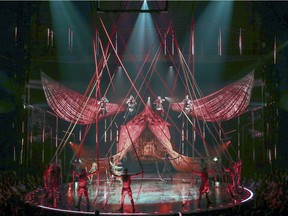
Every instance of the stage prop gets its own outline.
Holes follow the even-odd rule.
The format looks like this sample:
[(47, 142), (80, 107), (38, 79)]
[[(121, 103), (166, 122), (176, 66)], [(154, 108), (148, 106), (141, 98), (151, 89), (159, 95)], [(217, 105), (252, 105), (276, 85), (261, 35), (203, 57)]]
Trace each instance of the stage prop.
[[(192, 170), (201, 170), (201, 157), (189, 157), (179, 153), (173, 149), (173, 144), (171, 141), (171, 137), (169, 129), (170, 124), (163, 119), (160, 115), (155, 112), (147, 105), (146, 105), (144, 110), (126, 124), (121, 126), (120, 135), (117, 153), (113, 157), (113, 161), (117, 165), (129, 151), (132, 151), (132, 141), (137, 151), (138, 156), (154, 157), (154, 160), (158, 160), (160, 156), (164, 157), (164, 152), (168, 153), (170, 158), (177, 158), (174, 160), (170, 160), (175, 170), (179, 172), (188, 172)], [(83, 146), (80, 150), (80, 145), (71, 142), (71, 146), (76, 155), (81, 150), (80, 159), (85, 163), (85, 166), (90, 166), (92, 161), (96, 160), (94, 152)], [(212, 158), (220, 155), (227, 150), (230, 143), (230, 141), (217, 145), (215, 150), (210, 150), (209, 154)], [(144, 144), (140, 142), (138, 142), (143, 133), (148, 129), (158, 142), (148, 142)], [(108, 166), (108, 158), (100, 158), (99, 163), (100, 170), (104, 171)], [(141, 143), (142, 145), (142, 149), (137, 148)], [(161, 145), (156, 147), (155, 144)]]
[[(60, 118), (69, 122), (80, 124), (92, 124), (96, 122), (96, 117), (100, 109), (100, 105), (99, 101), (94, 98), (90, 98), (80, 94), (72, 90), (57, 82), (43, 73), (42, 74), (41, 78), (44, 91), (48, 104), (51, 108)], [(109, 117), (121, 112), (125, 111), (125, 106), (121, 106), (117, 104), (107, 103), (107, 112), (105, 118)], [(103, 119), (103, 114), (99, 114), (98, 120)]]
[[(197, 99), (193, 100), (191, 106), (190, 112), (187, 115), (192, 116), (200, 120), (211, 122), (224, 121), (229, 120), (238, 116), (245, 112), (249, 104), (252, 90), (254, 82), (254, 70), (247, 75), (241, 79), (213, 93), (204, 97)], [(181, 103), (171, 103), (171, 109), (177, 112), (182, 112), (184, 108), (184, 104), (180, 102)]]

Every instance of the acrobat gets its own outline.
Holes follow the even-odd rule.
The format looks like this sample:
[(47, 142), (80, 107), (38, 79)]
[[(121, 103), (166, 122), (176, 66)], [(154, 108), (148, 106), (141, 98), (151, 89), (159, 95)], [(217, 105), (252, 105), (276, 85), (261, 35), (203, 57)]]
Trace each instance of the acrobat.
[[(113, 157), (111, 157), (109, 161), (109, 170), (110, 171), (106, 170), (107, 178), (107, 183), (111, 185), (112, 185), (114, 181), (115, 175), (113, 175), (113, 173), (117, 175), (118, 177), (115, 178), (119, 181), (120, 181), (121, 185), (123, 183), (122, 180), (122, 178), (120, 177), (123, 173), (123, 167), (117, 166), (115, 164), (112, 160), (113, 160)], [(112, 173), (111, 171), (112, 169)]]
[[(95, 161), (93, 162), (92, 163), (90, 170), (89, 169), (88, 173), (92, 173), (98, 170), (98, 167), (96, 162)], [(88, 179), (91, 184), (93, 181), (93, 177), (97, 175), (91, 175), (93, 176), (89, 176)], [(87, 172), (87, 169), (86, 170)]]
[(165, 100), (166, 99), (162, 99), (161, 96), (157, 96), (157, 98), (153, 103), (155, 106), (156, 111), (163, 117), (164, 115), (164, 109), (162, 104)]
[(123, 212), (124, 201), (127, 194), (128, 194), (132, 207), (133, 213), (135, 212), (135, 206), (134, 201), (132, 195), (132, 191), (130, 186), (131, 184), (131, 178), (138, 175), (143, 173), (143, 171), (140, 172), (135, 174), (128, 174), (128, 170), (126, 167), (124, 170), (124, 174), (120, 175), (116, 175), (112, 170), (110, 170), (111, 174), (115, 175), (113, 176), (121, 177), (122, 179), (123, 184), (122, 185), (121, 200), (121, 204), (119, 210), (121, 212)]
[(92, 176), (98, 172), (100, 170), (97, 170), (91, 173), (87, 174), (86, 170), (84, 169), (82, 169), (80, 174), (73, 170), (73, 174), (77, 176), (79, 179), (77, 192), (78, 198), (78, 203), (75, 207), (78, 209), (80, 209), (80, 207), (81, 201), (83, 194), (86, 199), (87, 206), (87, 210), (91, 209), (90, 208), (88, 192), (87, 186), (87, 181), (90, 176)]
[(123, 118), (127, 118), (125, 117), (130, 114), (130, 115), (134, 115), (137, 103), (133, 96), (134, 95), (130, 95), (130, 96), (126, 102), (127, 108), (124, 116), (123, 117)]
[(192, 100), (189, 99), (189, 95), (187, 94), (181, 103), (183, 104), (183, 108), (181, 112), (178, 117), (179, 119), (182, 115), (184, 111), (186, 115), (189, 114), (190, 110), (191, 112)]
[(199, 189), (199, 193), (198, 206), (200, 209), (201, 199), (203, 194), (207, 195), (206, 196), (207, 201), (207, 205), (211, 204), (211, 200), (210, 202), (208, 195), (210, 190), (209, 183), (209, 175), (213, 173), (215, 171), (213, 170), (212, 170), (208, 172), (206, 168), (204, 168), (203, 167), (202, 172), (199, 172), (192, 170), (192, 174), (193, 173), (201, 177), (201, 185)]
[(98, 101), (99, 108), (98, 117), (101, 113), (103, 117), (104, 116), (108, 113), (107, 107), (107, 103), (109, 102), (107, 98), (106, 97), (102, 97), (100, 101)]

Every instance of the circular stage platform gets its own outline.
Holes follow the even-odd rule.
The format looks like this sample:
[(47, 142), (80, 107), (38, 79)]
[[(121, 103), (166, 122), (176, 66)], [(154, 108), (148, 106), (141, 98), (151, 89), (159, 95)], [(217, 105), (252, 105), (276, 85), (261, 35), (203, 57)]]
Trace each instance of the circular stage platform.
[(123, 214), (144, 215), (184, 215), (190, 213), (198, 214), (209, 211), (223, 210), (235, 206), (240, 205), (253, 199), (253, 192), (246, 188), (233, 199), (227, 193), (225, 184), (219, 185), (219, 187), (215, 187), (213, 182), (210, 183), (210, 189), (209, 198), (212, 203), (208, 206), (205, 195), (202, 198), (200, 208), (198, 205), (199, 191), (199, 187), (201, 183), (195, 180), (174, 177), (172, 182), (170, 179), (164, 181), (154, 176), (146, 177), (142, 179), (138, 177), (132, 179), (131, 187), (133, 192), (133, 196), (135, 203), (136, 212), (132, 214), (132, 207), (129, 198), (126, 196), (123, 213), (118, 211), (121, 198), (121, 183), (117, 180), (110, 184), (103, 180), (97, 181), (87, 185), (89, 194), (90, 209), (87, 209), (86, 199), (83, 196), (80, 209), (74, 207), (78, 203), (77, 190), (77, 181), (75, 184), (71, 183), (65, 184), (61, 187), (60, 193), (61, 197), (61, 203), (58, 199), (52, 200), (47, 197), (44, 189), (40, 188), (27, 194), (25, 198), (26, 203), (48, 210), (71, 214), (96, 215), (95, 211), (100, 213), (100, 215), (119, 215)]

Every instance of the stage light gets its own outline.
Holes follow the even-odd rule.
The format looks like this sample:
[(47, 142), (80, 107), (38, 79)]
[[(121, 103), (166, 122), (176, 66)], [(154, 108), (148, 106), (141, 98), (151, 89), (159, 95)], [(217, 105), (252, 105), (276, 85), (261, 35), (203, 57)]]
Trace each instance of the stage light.
[(214, 162), (218, 161), (218, 158), (216, 157), (215, 156), (213, 160)]

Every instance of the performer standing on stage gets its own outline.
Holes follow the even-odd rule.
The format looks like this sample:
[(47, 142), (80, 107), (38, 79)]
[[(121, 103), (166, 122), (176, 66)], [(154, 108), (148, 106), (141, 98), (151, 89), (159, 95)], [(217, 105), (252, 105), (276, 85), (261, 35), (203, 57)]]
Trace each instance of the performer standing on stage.
[(102, 114), (104, 116), (108, 113), (107, 108), (107, 103), (109, 102), (107, 98), (106, 97), (102, 97), (100, 101), (98, 101), (99, 109), (100, 107), (98, 115)]
[(236, 185), (239, 186), (241, 185), (241, 180), (242, 166), (242, 162), (240, 158), (239, 157), (236, 161), (234, 168), (236, 177)]
[(125, 117), (129, 114), (134, 115), (135, 111), (135, 110), (137, 103), (133, 96), (134, 95), (130, 95), (130, 96), (126, 102), (127, 108), (125, 114), (123, 118), (127, 118)]
[(51, 198), (53, 202), (53, 207), (56, 207), (56, 202), (58, 198), (61, 203), (61, 194), (59, 190), (62, 180), (62, 174), (61, 169), (59, 165), (59, 164), (54, 163), (50, 165), (49, 180), (49, 187), (50, 185), (49, 191)]
[(214, 184), (217, 188), (219, 185), (220, 184), (216, 185), (216, 181), (217, 182), (219, 183), (220, 179), (222, 183), (224, 181), (223, 178), (223, 172), (224, 170), (220, 160), (216, 157), (213, 159), (215, 163), (214, 170), (215, 170), (214, 179)]
[(48, 193), (49, 189), (49, 180), (51, 168), (49, 163), (48, 166), (47, 164), (43, 173), (43, 175), (44, 187), (47, 193)]
[(236, 162), (232, 161), (229, 168), (227, 168), (223, 167), (226, 173), (227, 172), (228, 172), (231, 178), (232, 184), (231, 184), (228, 186), (227, 187), (228, 192), (232, 197), (234, 199), (236, 195), (236, 193), (237, 179), (236, 180), (237, 176), (235, 170), (235, 163)]
[(203, 168), (202, 172), (199, 172), (192, 170), (192, 174), (193, 173), (201, 177), (201, 185), (199, 189), (199, 194), (198, 207), (200, 208), (201, 199), (203, 194), (205, 193), (206, 194), (207, 204), (207, 205), (211, 204), (211, 203), (208, 196), (210, 190), (209, 185), (209, 178), (208, 178), (210, 174), (214, 172), (214, 170), (212, 170), (208, 172), (206, 168)]
[(170, 176), (171, 180), (172, 181), (173, 181), (173, 177), (171, 167), (171, 160), (174, 160), (178, 158), (179, 156), (175, 158), (170, 158), (168, 153), (166, 153), (165, 156), (164, 160), (163, 158), (162, 158), (164, 161), (163, 172), (162, 170), (161, 180), (164, 181), (165, 176), (166, 178), (166, 173), (168, 172)]
[(164, 115), (164, 109), (162, 104), (165, 100), (166, 99), (162, 99), (161, 96), (157, 96), (157, 98), (153, 103), (155, 106), (156, 111), (163, 117)]
[(179, 119), (182, 115), (184, 111), (186, 114), (190, 114), (189, 113), (191, 110), (192, 102), (189, 98), (189, 95), (187, 94), (181, 103), (183, 104), (183, 108), (181, 112), (178, 117)]
[(111, 169), (110, 172), (115, 176), (121, 177), (122, 179), (123, 184), (122, 184), (121, 201), (121, 205), (119, 211), (123, 212), (123, 207), (125, 198), (128, 193), (128, 195), (132, 205), (133, 213), (135, 212), (135, 208), (134, 201), (132, 195), (132, 191), (130, 186), (131, 184), (131, 178), (140, 174), (144, 172), (142, 170), (141, 172), (134, 174), (128, 174), (128, 170), (126, 167), (124, 170), (124, 174), (120, 175), (116, 175)]
[(100, 170), (97, 170), (91, 173), (87, 174), (86, 170), (84, 169), (82, 169), (80, 174), (73, 170), (73, 174), (77, 176), (79, 179), (77, 192), (78, 198), (78, 203), (75, 207), (79, 209), (80, 209), (80, 207), (81, 201), (83, 194), (86, 199), (87, 206), (87, 210), (89, 210), (90, 206), (89, 201), (87, 185), (87, 181), (89, 177), (97, 173)]
[[(96, 162), (92, 162), (92, 164), (90, 170), (87, 172), (92, 173), (98, 170), (98, 167)], [(93, 179), (93, 176), (96, 176), (94, 175), (88, 177), (90, 183), (92, 183)]]
[[(115, 176), (114, 177), (113, 173), (121, 177), (116, 177), (116, 179), (120, 181), (121, 185), (123, 183), (122, 180), (121, 176), (123, 173), (123, 167), (117, 166), (115, 164), (112, 160), (113, 160), (113, 157), (111, 157), (109, 161), (109, 170), (106, 170), (107, 178), (107, 183), (111, 185), (113, 184)], [(112, 169), (112, 173), (111, 171)]]

